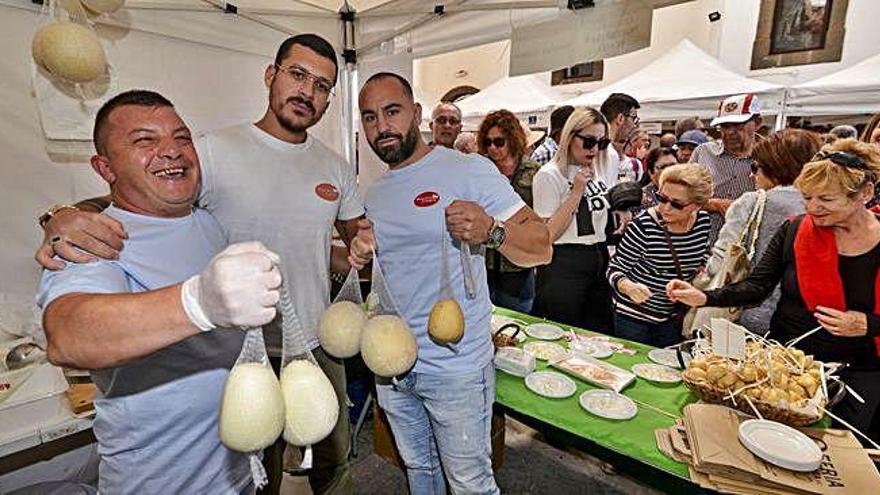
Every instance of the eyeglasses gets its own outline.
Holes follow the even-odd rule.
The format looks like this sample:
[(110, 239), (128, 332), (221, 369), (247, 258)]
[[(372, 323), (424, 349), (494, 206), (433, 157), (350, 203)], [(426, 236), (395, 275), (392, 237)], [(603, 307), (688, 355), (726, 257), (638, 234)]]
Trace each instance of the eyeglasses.
[(333, 94), (334, 86), (332, 82), (325, 78), (317, 76), (302, 68), (296, 65), (290, 66), (283, 66), (275, 63), (276, 69), (287, 74), (300, 86), (308, 82), (312, 82), (312, 87), (317, 95), (323, 98), (327, 98)]
[(433, 119), (436, 124), (441, 125), (445, 125), (456, 126), (461, 124), (461, 120), (454, 117), (439, 116)]
[(690, 202), (683, 203), (675, 199), (670, 198), (663, 194), (659, 192), (654, 192), (654, 197), (659, 203), (668, 204), (675, 209), (682, 210), (693, 203)]
[(610, 139), (606, 137), (597, 138), (593, 136), (587, 136), (579, 134), (574, 135), (582, 140), (582, 145), (584, 150), (589, 150), (597, 146), (599, 150), (605, 150), (610, 143)]
[(630, 113), (632, 114), (628, 114), (627, 117), (633, 120), (634, 125), (636, 125), (637, 126), (640, 122), (640, 118), (637, 113)]
[(493, 145), (497, 148), (501, 148), (505, 146), (506, 142), (506, 138), (502, 137), (498, 137), (494, 138), (484, 138), (482, 143), (485, 148), (489, 148)]

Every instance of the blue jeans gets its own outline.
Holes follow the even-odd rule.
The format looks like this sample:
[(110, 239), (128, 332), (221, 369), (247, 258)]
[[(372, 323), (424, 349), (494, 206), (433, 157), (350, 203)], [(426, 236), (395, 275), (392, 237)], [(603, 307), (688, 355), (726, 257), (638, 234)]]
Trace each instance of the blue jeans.
[(657, 347), (665, 347), (679, 343), (681, 340), (680, 332), (677, 324), (676, 318), (672, 318), (663, 322), (657, 323), (651, 323), (619, 314), (615, 314), (615, 336), (621, 338)]
[(429, 375), (411, 372), (395, 382), (377, 377), (377, 396), (380, 407), (386, 412), (399, 452), (406, 467), (410, 494), (415, 495), (443, 495), (447, 481), (453, 494), (500, 494), (494, 478), (491, 462), (491, 420), (495, 389), (494, 366), (490, 363), (481, 370), (462, 375), (452, 376)]
[(535, 273), (533, 269), (528, 271), (495, 274), (494, 281), (491, 274), (489, 284), (490, 299), (494, 305), (527, 314), (531, 312), (535, 296)]

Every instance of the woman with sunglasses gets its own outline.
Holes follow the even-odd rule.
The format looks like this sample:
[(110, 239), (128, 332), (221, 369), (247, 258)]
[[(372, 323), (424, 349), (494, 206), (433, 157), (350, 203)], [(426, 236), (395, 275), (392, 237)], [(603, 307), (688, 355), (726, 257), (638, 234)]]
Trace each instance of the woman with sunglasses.
[(672, 165), (665, 168), (660, 174), (658, 191), (654, 193), (658, 204), (642, 212), (629, 224), (609, 266), (608, 279), (614, 290), (615, 311), (615, 336), (659, 347), (673, 345), (679, 341), (678, 312), (675, 305), (665, 294), (666, 284), (674, 279), (691, 280), (706, 262), (710, 225), (709, 214), (700, 209), (713, 194), (712, 178), (707, 169), (698, 163)]
[(606, 193), (617, 181), (617, 171), (609, 154), (608, 124), (601, 113), (591, 108), (579, 108), (574, 111), (563, 126), (557, 154), (534, 175), (534, 209), (538, 215), (547, 220), (554, 249), (551, 264), (538, 268), (535, 308), (534, 314), (559, 322), (609, 334), (613, 330), (610, 289), (605, 274), (608, 262), (606, 229), (610, 214)]
[(769, 296), (777, 284), (781, 284), (781, 296), (771, 320), (769, 337), (784, 343), (812, 331), (797, 344), (798, 348), (822, 361), (847, 363), (848, 367), (840, 377), (866, 401), (862, 405), (849, 395), (835, 410), (843, 419), (880, 442), (880, 352), (880, 219), (865, 207), (866, 202), (871, 198), (880, 175), (880, 151), (871, 145), (846, 138), (827, 145), (806, 165), (794, 183), (803, 196), (806, 214), (785, 222), (771, 239), (762, 258), (745, 280), (716, 290), (704, 292), (681, 280), (672, 281), (667, 287), (669, 297), (693, 307), (704, 306), (726, 307), (759, 304)]
[[(531, 160), (526, 152), (527, 136), (518, 118), (512, 113), (506, 110), (489, 112), (480, 124), (477, 135), (478, 152), (491, 160), (502, 174), (506, 176), (517, 193), (530, 208), (533, 204), (533, 179), (540, 166), (537, 162)], [(535, 273), (533, 269), (516, 266), (494, 250), (489, 249), (486, 253), (488, 283), (493, 304), (526, 313), (531, 311), (535, 296)]]
[[(803, 199), (800, 193), (793, 185), (805, 163), (809, 162), (822, 145), (820, 137), (815, 133), (800, 129), (785, 129), (776, 132), (757, 142), (752, 153), (753, 160), (752, 175), (757, 189), (764, 192), (747, 192), (732, 203), (725, 215), (725, 220), (706, 266), (706, 279), (713, 276), (720, 270), (729, 246), (738, 241), (758, 201), (759, 195), (765, 194), (763, 214), (757, 218), (757, 231), (747, 232), (743, 241), (745, 246), (749, 246), (756, 234), (755, 253), (750, 260), (750, 268), (754, 267), (765, 251), (773, 235), (787, 219), (804, 213)], [(779, 299), (778, 287), (760, 306), (744, 309), (737, 323), (760, 335), (766, 334), (770, 327), (770, 319)]]

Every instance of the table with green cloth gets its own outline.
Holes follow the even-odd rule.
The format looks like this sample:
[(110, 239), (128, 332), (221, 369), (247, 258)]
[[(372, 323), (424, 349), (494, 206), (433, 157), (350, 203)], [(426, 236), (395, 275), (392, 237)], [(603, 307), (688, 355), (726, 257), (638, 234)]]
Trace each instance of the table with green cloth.
[[(576, 378), (577, 391), (573, 396), (563, 399), (550, 399), (535, 394), (526, 387), (524, 379), (500, 371), (496, 373), (496, 402), (507, 413), (546, 434), (548, 430), (560, 430), (571, 444), (608, 462), (630, 475), (657, 487), (678, 492), (683, 489), (699, 491), (699, 487), (689, 481), (687, 465), (668, 458), (657, 447), (654, 430), (674, 426), (675, 419), (654, 409), (638, 404), (638, 414), (629, 421), (608, 420), (588, 413), (580, 405), (578, 399), (583, 391), (600, 388)], [(624, 395), (676, 416), (681, 416), (683, 407), (698, 400), (682, 383), (671, 385), (657, 385), (638, 378), (622, 391)], [(650, 362), (647, 355), (653, 347), (625, 340), (611, 338), (638, 352), (632, 356), (617, 352), (603, 361), (629, 371), (634, 364)], [(496, 308), (495, 314), (521, 320), (526, 323), (544, 322), (545, 320), (502, 308)], [(557, 324), (561, 329), (584, 333), (591, 333), (568, 325)], [(536, 371), (548, 369), (546, 362), (537, 360)]]

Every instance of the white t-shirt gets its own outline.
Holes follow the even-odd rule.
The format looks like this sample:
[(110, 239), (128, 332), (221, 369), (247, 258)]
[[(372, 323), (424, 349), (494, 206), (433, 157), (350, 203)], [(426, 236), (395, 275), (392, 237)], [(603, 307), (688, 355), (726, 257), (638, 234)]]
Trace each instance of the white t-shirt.
[[(503, 221), (508, 219), (526, 205), (507, 180), (488, 159), (475, 154), (466, 155), (454, 150), (438, 146), (418, 162), (397, 170), (389, 170), (370, 187), (366, 201), (368, 218), (372, 219), (377, 239), (377, 256), (395, 302), (417, 338), (419, 346), (418, 357), (414, 370), (419, 373), (456, 375), (479, 370), (491, 361), (493, 352), (489, 328), (492, 306), (489, 298), (483, 249), (473, 248), (470, 263), (474, 276), (477, 294), (475, 299), (467, 299), (458, 243), (454, 242), (446, 229), (445, 208), (456, 199), (476, 202), (490, 215)], [(433, 342), (427, 334), (427, 321), (430, 310), (440, 297), (442, 280), (442, 255), (445, 250), (452, 293), (462, 308), (466, 323), (464, 336), (455, 348), (457, 352)]]
[[(261, 241), (281, 256), (284, 281), (290, 291), (296, 311), (305, 328), (311, 350), (318, 346), (317, 325), (321, 314), (329, 303), (329, 268), (331, 236), (335, 221), (353, 219), (363, 214), (363, 203), (352, 167), (333, 151), (311, 136), (301, 144), (292, 144), (273, 137), (252, 124), (248, 123), (208, 133), (196, 139), (195, 143), (200, 158), (203, 177), (199, 204), (214, 215), (226, 231), (231, 243), (255, 240)], [(279, 319), (264, 328), (267, 346), (271, 354), (278, 355), (281, 348)]]
[[(532, 189), (534, 210), (541, 218), (550, 218), (562, 204), (570, 193), (572, 180), (577, 172), (579, 166), (573, 165), (567, 166), (566, 175), (562, 173), (556, 163), (552, 161), (542, 167), (534, 176)], [(553, 244), (574, 244), (591, 245), (606, 241), (605, 229), (608, 221), (609, 209), (606, 193), (610, 187), (604, 178), (594, 177), (587, 182), (584, 193), (592, 218), (594, 234), (590, 235), (578, 235), (577, 215), (573, 215), (570, 223), (564, 232)]]

